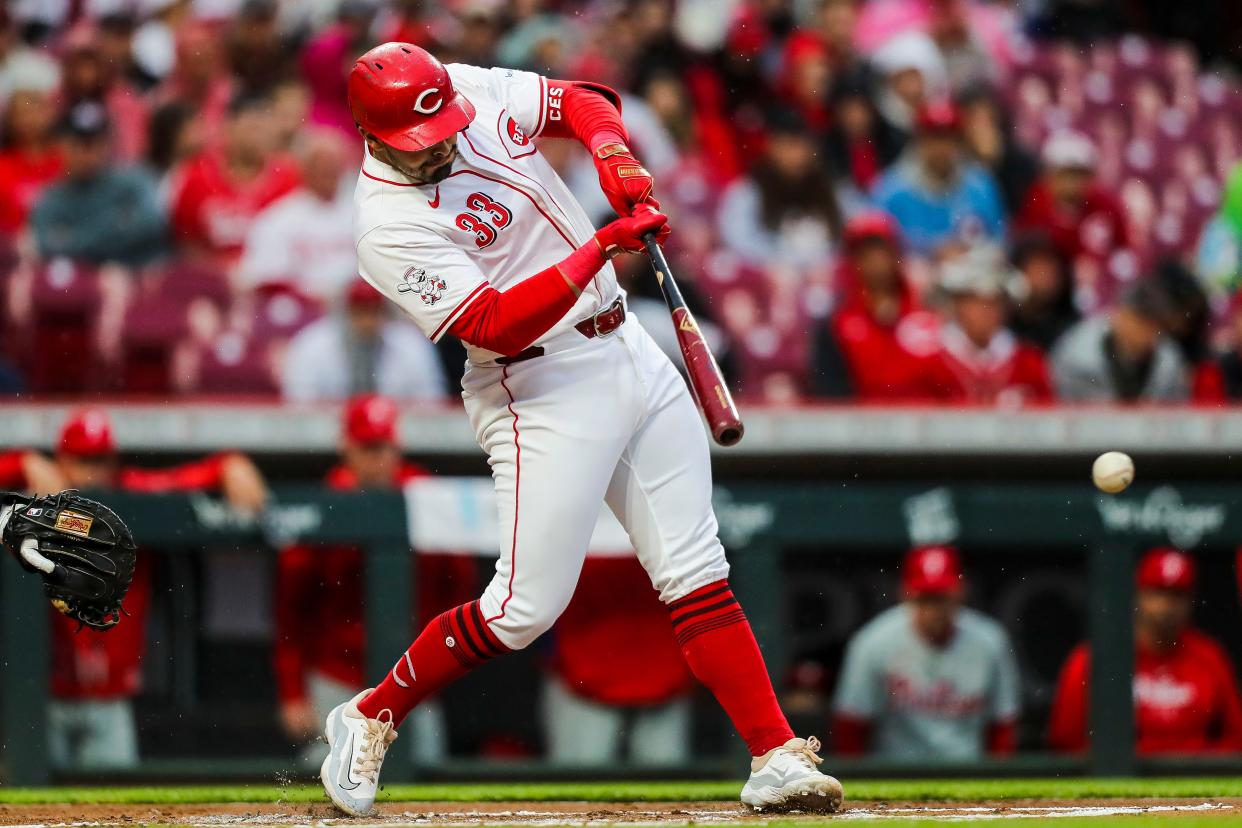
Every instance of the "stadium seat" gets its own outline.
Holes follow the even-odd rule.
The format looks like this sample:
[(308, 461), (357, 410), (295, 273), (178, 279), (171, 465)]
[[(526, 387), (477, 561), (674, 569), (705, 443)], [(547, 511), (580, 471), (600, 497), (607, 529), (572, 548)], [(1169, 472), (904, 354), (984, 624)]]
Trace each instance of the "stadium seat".
[(211, 346), (203, 349), (198, 355), (196, 391), (202, 394), (222, 394), (252, 396), (273, 396), (279, 391), (270, 365), (268, 349), (262, 345), (236, 331), (226, 331)]
[(94, 340), (101, 298), (99, 275), (93, 267), (63, 259), (56, 259), (36, 265), (32, 286), (32, 309), (30, 331), (26, 341), (28, 387), (34, 392), (68, 392), (98, 389), (107, 385), (100, 367)]

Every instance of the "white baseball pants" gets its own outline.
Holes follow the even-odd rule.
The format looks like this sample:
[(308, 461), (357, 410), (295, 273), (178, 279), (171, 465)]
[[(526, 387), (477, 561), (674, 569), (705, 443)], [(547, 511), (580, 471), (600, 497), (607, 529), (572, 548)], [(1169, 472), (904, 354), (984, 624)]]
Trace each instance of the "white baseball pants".
[(546, 344), (546, 355), (507, 366), (470, 366), (463, 381), (463, 399), (478, 441), (488, 455), (497, 492), (501, 552), (493, 578), (479, 603), (485, 619), (501, 642), (513, 649), (523, 648), (552, 626), (572, 597), (602, 501), (606, 502), (627, 532), (662, 601), (671, 602), (704, 585), (727, 577), (728, 568), (711, 504), (710, 456), (703, 424), (683, 379), (633, 315), (612, 335), (588, 340), (573, 330)]

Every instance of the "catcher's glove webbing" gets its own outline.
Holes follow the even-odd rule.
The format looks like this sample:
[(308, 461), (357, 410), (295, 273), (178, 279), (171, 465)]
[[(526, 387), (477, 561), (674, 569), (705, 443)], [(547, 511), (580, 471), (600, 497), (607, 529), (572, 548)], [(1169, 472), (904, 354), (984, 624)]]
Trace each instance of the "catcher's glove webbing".
[(110, 508), (70, 490), (55, 495), (30, 498), (8, 494), (0, 499), (0, 542), (28, 570), (42, 575), (46, 595), (60, 612), (94, 629), (105, 630), (119, 624), (122, 601), (132, 581), (136, 560), (136, 548), (130, 530)]

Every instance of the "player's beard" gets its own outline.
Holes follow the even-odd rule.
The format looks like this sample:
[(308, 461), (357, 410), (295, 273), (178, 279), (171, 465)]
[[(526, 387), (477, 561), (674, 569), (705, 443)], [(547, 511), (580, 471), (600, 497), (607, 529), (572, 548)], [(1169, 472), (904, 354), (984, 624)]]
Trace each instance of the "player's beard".
[(423, 186), (437, 184), (441, 182), (451, 174), (454, 161), (456, 160), (458, 153), (457, 148), (454, 146), (447, 160), (441, 161), (439, 166), (427, 172), (428, 164), (412, 169), (402, 164), (395, 158), (390, 159), (388, 163), (400, 172), (416, 185)]
[(454, 163), (457, 157), (457, 150), (455, 146), (448, 160), (439, 167), (433, 170), (425, 179), (427, 184), (437, 184), (441, 182), (451, 174)]

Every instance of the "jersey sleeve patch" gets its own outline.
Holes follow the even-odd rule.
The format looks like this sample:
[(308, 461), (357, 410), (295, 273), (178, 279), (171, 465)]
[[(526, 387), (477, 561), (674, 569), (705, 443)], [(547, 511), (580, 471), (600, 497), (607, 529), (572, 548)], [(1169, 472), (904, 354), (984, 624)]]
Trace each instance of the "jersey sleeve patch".
[(527, 132), (507, 110), (501, 110), (497, 120), (497, 130), (500, 141), (511, 159), (517, 159), (531, 155), (537, 151), (531, 134)]
[(420, 300), (424, 305), (433, 306), (442, 300), (447, 289), (447, 284), (443, 277), (427, 268), (416, 266), (410, 266), (404, 271), (401, 281), (397, 287), (397, 293), (410, 294)]
[(410, 225), (392, 224), (376, 228), (362, 237), (358, 246), (359, 273), (390, 300), (398, 305), (432, 341), (436, 342), (488, 283), (473, 261), (447, 239)]

